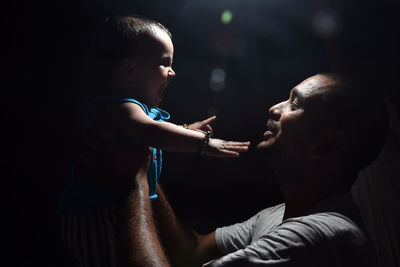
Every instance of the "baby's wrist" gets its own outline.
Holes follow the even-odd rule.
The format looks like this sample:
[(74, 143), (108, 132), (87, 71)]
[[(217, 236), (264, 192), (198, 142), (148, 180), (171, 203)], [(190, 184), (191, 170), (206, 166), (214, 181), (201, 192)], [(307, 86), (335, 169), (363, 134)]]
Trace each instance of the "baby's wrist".
[(202, 155), (204, 155), (204, 153), (208, 147), (209, 145), (211, 133), (210, 131), (207, 131), (204, 136), (200, 141), (198, 147), (198, 152)]

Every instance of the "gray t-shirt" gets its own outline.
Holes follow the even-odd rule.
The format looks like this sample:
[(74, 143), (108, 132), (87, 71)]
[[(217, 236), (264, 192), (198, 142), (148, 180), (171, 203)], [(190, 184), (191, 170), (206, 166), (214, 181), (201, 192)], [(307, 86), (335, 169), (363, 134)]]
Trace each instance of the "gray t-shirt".
[(308, 212), (305, 216), (287, 219), (282, 221), (285, 205), (282, 204), (263, 210), (245, 222), (226, 227), (218, 228), (215, 235), (217, 246), (225, 256), (208, 263), (207, 266), (215, 267), (220, 266), (341, 266), (376, 266), (376, 260), (375, 249), (363, 229), (361, 218), (350, 194), (346, 194), (327, 199)]

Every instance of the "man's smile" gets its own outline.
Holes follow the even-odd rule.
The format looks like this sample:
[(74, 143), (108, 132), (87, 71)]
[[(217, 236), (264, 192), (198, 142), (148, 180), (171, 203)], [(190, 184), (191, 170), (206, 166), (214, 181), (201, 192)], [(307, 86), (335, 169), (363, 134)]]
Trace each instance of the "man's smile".
[(278, 127), (276, 122), (271, 119), (268, 119), (267, 124), (267, 132), (269, 132), (273, 135), (276, 135), (278, 131)]

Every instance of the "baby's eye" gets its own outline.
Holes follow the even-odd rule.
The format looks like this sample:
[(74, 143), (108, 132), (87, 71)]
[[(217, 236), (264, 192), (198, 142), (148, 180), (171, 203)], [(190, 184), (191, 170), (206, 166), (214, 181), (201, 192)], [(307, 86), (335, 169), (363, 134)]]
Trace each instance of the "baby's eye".
[(170, 67), (171, 66), (171, 62), (168, 60), (164, 60), (160, 62), (160, 65), (167, 67)]

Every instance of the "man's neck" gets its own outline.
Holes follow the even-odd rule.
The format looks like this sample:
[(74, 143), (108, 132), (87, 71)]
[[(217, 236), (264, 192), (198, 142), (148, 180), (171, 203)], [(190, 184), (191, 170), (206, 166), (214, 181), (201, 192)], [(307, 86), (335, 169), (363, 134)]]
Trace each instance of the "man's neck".
[(303, 216), (314, 207), (325, 199), (335, 195), (338, 195), (350, 191), (346, 188), (335, 189), (333, 188), (321, 188), (316, 185), (307, 185), (305, 184), (300, 186), (289, 186), (281, 185), (281, 189), (283, 193), (285, 201), (285, 211), (284, 215), (283, 220), (290, 218), (296, 217)]

